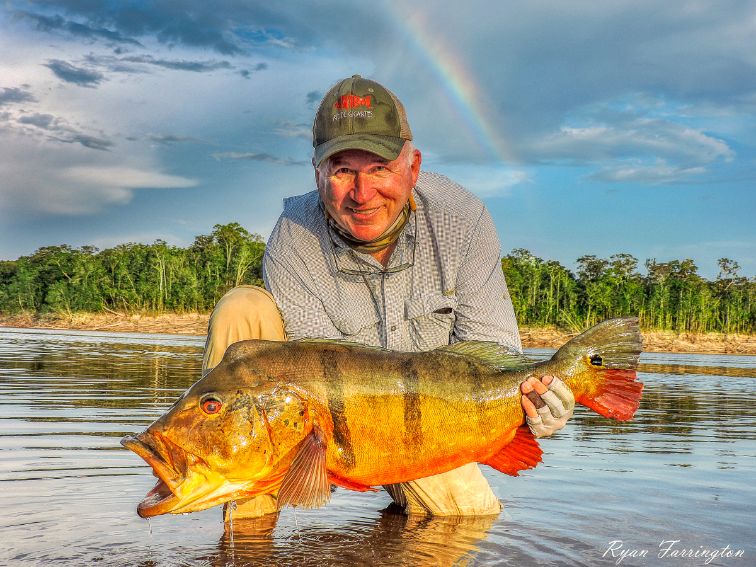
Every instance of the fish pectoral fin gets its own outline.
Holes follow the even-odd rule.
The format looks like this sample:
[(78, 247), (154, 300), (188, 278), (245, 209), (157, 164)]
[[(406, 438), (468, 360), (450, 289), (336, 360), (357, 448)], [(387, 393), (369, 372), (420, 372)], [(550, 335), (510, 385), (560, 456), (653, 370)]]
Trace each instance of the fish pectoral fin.
[(527, 426), (523, 425), (518, 428), (512, 441), (497, 453), (485, 461), (483, 463), (511, 476), (519, 476), (519, 471), (530, 469), (535, 467), (542, 459), (542, 451), (538, 443), (530, 430)]
[(326, 464), (326, 447), (324, 435), (318, 426), (315, 426), (301, 443), (289, 469), (284, 476), (278, 496), (279, 508), (286, 504), (311, 508), (322, 506), (330, 499), (331, 493)]

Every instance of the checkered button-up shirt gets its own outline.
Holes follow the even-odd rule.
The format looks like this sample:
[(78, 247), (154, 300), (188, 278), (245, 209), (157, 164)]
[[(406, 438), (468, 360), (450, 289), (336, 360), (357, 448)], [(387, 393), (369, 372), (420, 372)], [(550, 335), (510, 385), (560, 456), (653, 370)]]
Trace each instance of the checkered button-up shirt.
[(317, 191), (286, 199), (283, 212), (268, 241), (263, 264), (263, 276), (282, 313), (289, 338), (327, 338), (342, 339), (402, 351), (422, 351), (463, 340), (488, 340), (522, 350), (513, 308), (501, 267), (499, 242), (491, 216), (478, 198), (444, 176), (422, 171), (414, 191), (417, 208), (406, 225), (385, 268), (371, 256), (359, 253), (350, 248), (328, 227)]

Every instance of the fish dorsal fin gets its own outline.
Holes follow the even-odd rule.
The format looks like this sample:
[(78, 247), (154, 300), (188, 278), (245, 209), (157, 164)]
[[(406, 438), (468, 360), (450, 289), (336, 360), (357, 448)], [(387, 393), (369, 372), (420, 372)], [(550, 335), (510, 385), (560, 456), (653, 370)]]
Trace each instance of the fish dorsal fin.
[(519, 476), (519, 471), (534, 468), (542, 459), (542, 451), (534, 436), (528, 427), (523, 425), (516, 430), (514, 437), (511, 442), (506, 445), (499, 452), (482, 463), (484, 463), (506, 474), (513, 476)]
[(307, 508), (315, 508), (323, 505), (330, 499), (331, 493), (326, 464), (326, 447), (324, 435), (319, 427), (315, 426), (311, 432), (307, 435), (300, 445), (289, 469), (284, 476), (277, 499), (279, 508), (287, 504), (294, 506), (301, 506)]
[(319, 343), (350, 347), (357, 347), (364, 349), (382, 351), (387, 351), (389, 350), (379, 346), (370, 345), (339, 339), (308, 338), (307, 338), (302, 338), (291, 342), (304, 343)]
[(445, 352), (476, 359), (478, 361), (498, 369), (505, 370), (514, 370), (524, 368), (535, 363), (526, 356), (510, 348), (492, 341), (463, 341), (449, 345), (445, 345), (434, 350), (437, 352)]

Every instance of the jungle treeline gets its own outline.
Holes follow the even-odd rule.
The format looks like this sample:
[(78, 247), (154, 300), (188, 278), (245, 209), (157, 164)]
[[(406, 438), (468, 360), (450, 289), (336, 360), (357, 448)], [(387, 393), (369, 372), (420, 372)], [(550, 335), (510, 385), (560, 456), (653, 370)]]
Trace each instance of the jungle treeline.
[[(249, 232), (237, 223), (215, 226), (211, 234), (198, 236), (188, 248), (175, 247), (159, 240), (151, 244), (127, 243), (103, 250), (90, 246), (76, 248), (66, 245), (42, 247), (31, 255), (11, 261), (0, 261), (0, 313), (71, 314), (78, 312), (156, 313), (167, 312), (208, 312), (226, 291), (240, 284), (262, 285), (261, 266), (265, 246), (261, 236)], [(519, 323), (530, 326), (554, 326), (571, 330), (578, 330), (610, 317), (639, 316), (643, 327), (649, 329), (697, 332), (753, 333), (756, 320), (756, 279), (742, 276), (737, 262), (726, 257), (719, 260), (719, 274), (713, 282), (698, 276), (696, 264), (690, 259), (661, 262), (651, 259), (644, 262), (645, 274), (640, 273), (638, 259), (623, 252), (603, 259), (589, 254), (577, 259), (577, 273), (573, 273), (558, 262), (539, 258), (524, 249), (515, 249), (501, 260)]]

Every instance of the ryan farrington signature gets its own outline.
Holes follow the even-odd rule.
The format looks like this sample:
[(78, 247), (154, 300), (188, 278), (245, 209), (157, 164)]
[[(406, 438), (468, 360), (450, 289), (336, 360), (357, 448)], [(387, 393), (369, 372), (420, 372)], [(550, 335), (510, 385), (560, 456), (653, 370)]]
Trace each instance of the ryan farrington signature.
[(658, 550), (650, 550), (646, 548), (635, 548), (626, 546), (622, 540), (612, 540), (601, 557), (614, 559), (616, 565), (620, 565), (625, 559), (634, 558), (643, 558), (656, 557), (660, 559), (684, 560), (698, 560), (697, 563), (707, 565), (717, 558), (740, 559), (744, 558), (744, 550), (731, 548), (729, 544), (720, 548), (711, 548), (706, 546), (688, 547), (681, 544), (680, 540), (664, 540), (659, 543)]

